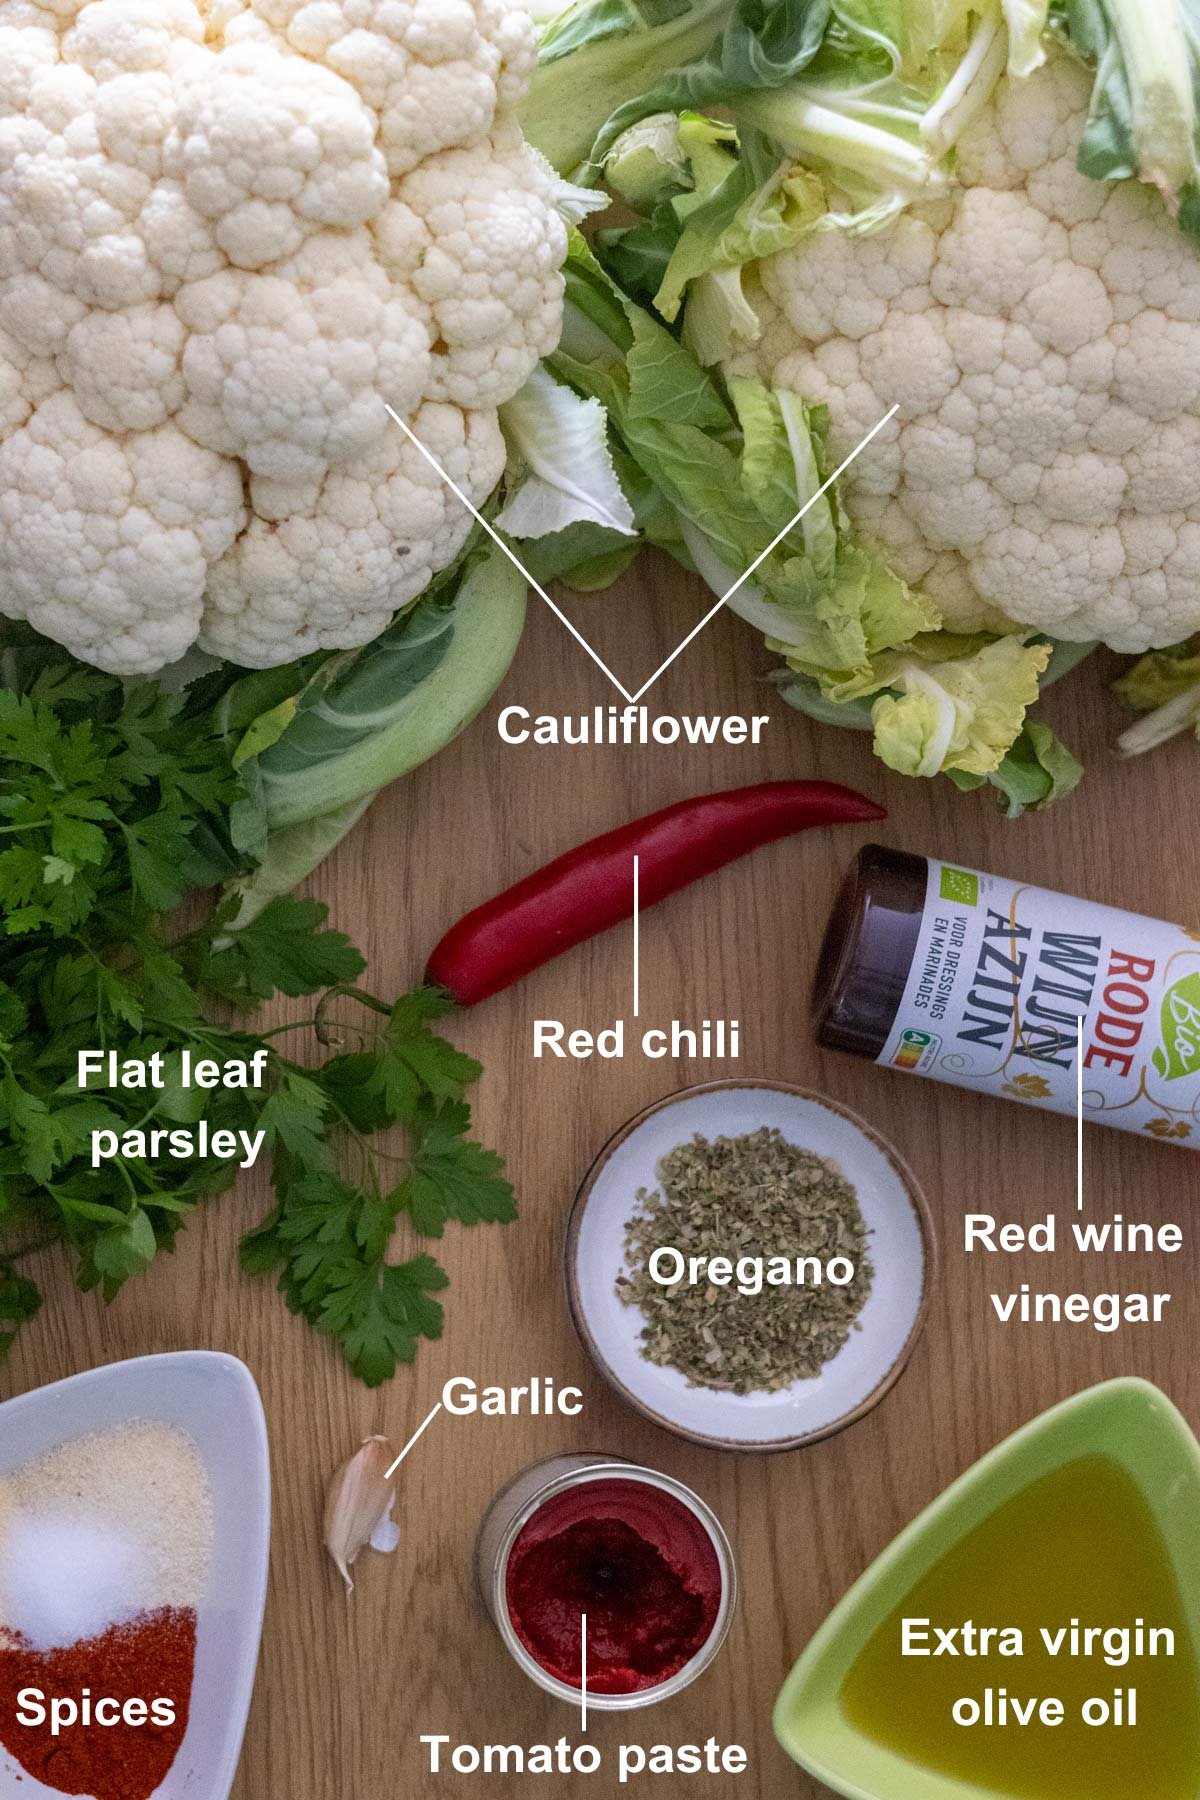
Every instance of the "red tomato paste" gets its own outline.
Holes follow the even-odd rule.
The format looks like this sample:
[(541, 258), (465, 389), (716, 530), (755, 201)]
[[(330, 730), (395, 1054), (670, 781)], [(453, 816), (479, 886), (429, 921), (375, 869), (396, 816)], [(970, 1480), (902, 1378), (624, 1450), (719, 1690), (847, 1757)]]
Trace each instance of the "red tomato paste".
[(587, 1617), (588, 1691), (620, 1695), (659, 1686), (679, 1671), (703, 1648), (716, 1622), (722, 1595), (722, 1574), (715, 1547), (701, 1519), (679, 1499), (652, 1484), (626, 1479), (587, 1482), (550, 1499), (522, 1529), (509, 1555), (505, 1594), (511, 1622), (522, 1643), (543, 1669), (563, 1683), (582, 1686), (582, 1615)]

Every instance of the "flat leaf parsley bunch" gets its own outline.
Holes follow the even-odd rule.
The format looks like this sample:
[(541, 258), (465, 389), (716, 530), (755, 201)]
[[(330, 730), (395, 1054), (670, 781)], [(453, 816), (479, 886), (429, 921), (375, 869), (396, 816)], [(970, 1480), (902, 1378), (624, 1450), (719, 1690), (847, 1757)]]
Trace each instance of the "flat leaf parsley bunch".
[[(91, 1162), (91, 1133), (195, 1122), (203, 1109), (212, 1129), (264, 1131), (277, 1204), (242, 1247), (242, 1267), (254, 1275), (276, 1274), (289, 1306), (335, 1342), (357, 1376), (376, 1386), (414, 1358), (420, 1339), (440, 1336), (445, 1273), (430, 1255), (394, 1264), (388, 1255), (401, 1214), (424, 1236), (440, 1237), (447, 1222), (511, 1221), (516, 1205), (499, 1156), (471, 1140), (466, 1093), (482, 1071), (432, 1028), (452, 1009), (449, 997), (426, 988), (389, 1005), (355, 986), (366, 965), (347, 937), (326, 927), (327, 908), (312, 900), (276, 897), (245, 928), (231, 929), (238, 900), (210, 901), (211, 891), (249, 872), (259, 800), (239, 774), (228, 699), (233, 674), (225, 670), (172, 694), (151, 683), (130, 688), (32, 637), (8, 643), (0, 663), (0, 1353), (42, 1301), (20, 1265), (34, 1251), (61, 1240), (73, 1253), (79, 1285), (111, 1297), (174, 1239), (198, 1204), (233, 1185), (234, 1164), (158, 1156)], [(75, 1080), (80, 1049), (114, 1050), (123, 1062), (163, 1056), (163, 1087), (81, 1094)], [(223, 1062), (250, 1058), (268, 1043), (272, 1051), (262, 1088), (195, 1091), (182, 1083), (182, 1051)], [(285, 1035), (313, 1025), (326, 1049), (348, 1030), (330, 1027), (332, 999), (361, 1008), (352, 1043), (310, 1068), (284, 1054)], [(263, 1034), (224, 1021), (275, 996), (326, 996), (309, 1020)], [(405, 1127), (409, 1152), (397, 1158), (377, 1143), (379, 1132)], [(181, 927), (175, 918), (184, 902), (201, 920)]]

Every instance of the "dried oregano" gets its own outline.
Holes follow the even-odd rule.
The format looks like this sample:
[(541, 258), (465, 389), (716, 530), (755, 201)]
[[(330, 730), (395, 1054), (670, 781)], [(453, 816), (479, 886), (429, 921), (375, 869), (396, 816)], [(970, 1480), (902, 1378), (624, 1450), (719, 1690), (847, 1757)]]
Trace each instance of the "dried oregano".
[[(639, 1308), (645, 1320), (642, 1354), (651, 1362), (680, 1370), (691, 1384), (738, 1393), (778, 1390), (817, 1375), (846, 1342), (870, 1293), (874, 1272), (867, 1250), (867, 1234), (855, 1191), (834, 1162), (788, 1143), (778, 1130), (763, 1128), (749, 1135), (710, 1142), (701, 1136), (672, 1150), (658, 1162), (659, 1190), (639, 1190), (637, 1210), (626, 1226), (625, 1267), (616, 1284), (620, 1299)], [(660, 1249), (678, 1251), (690, 1268), (682, 1280), (668, 1287), (650, 1277), (650, 1258)], [(736, 1267), (730, 1284), (688, 1280), (692, 1258), (726, 1259)], [(835, 1258), (854, 1265), (848, 1282), (844, 1262), (836, 1267), (844, 1285), (828, 1280), (824, 1273)], [(741, 1291), (757, 1284), (759, 1263), (765, 1278), (760, 1293)], [(784, 1284), (785, 1260), (794, 1278)]]

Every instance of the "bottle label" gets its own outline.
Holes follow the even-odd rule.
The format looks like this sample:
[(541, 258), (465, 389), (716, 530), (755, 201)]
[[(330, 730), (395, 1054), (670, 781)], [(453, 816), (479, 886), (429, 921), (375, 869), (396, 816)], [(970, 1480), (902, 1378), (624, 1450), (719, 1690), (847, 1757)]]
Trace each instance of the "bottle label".
[(1105, 1124), (1200, 1148), (1200, 933), (930, 859), (928, 885), (918, 944), (901, 1005), (880, 1062), (893, 1068), (1070, 1114), (1076, 1112), (1081, 1048), (1084, 1115)]

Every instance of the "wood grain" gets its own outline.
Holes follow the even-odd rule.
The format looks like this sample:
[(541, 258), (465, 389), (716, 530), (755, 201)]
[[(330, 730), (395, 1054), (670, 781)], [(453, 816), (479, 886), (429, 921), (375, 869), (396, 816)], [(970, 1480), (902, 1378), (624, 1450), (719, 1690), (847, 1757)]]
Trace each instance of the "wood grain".
[[(744, 1592), (732, 1639), (711, 1672), (682, 1699), (629, 1723), (595, 1721), (594, 1742), (722, 1739), (751, 1751), (747, 1775), (687, 1779), (687, 1793), (804, 1800), (821, 1792), (775, 1747), (768, 1720), (781, 1679), (824, 1614), (877, 1551), (977, 1455), (1042, 1408), (1103, 1377), (1132, 1372), (1158, 1381), (1200, 1425), (1194, 1154), (1106, 1131), (1088, 1137), (1090, 1211), (1181, 1222), (1190, 1232), (1183, 1255), (1159, 1260), (1057, 1257), (1050, 1286), (1173, 1291), (1166, 1323), (1103, 1336), (1086, 1326), (1001, 1326), (985, 1298), (992, 1287), (1044, 1282), (1045, 1258), (965, 1258), (959, 1243), (965, 1206), (1029, 1221), (1074, 1196), (1074, 1135), (1071, 1124), (816, 1052), (806, 1001), (821, 930), (840, 876), (865, 833), (843, 830), (765, 850), (644, 919), (643, 1018), (738, 1016), (747, 1046), (739, 1071), (712, 1064), (532, 1063), (531, 1020), (549, 1015), (595, 1029), (628, 1009), (631, 954), (623, 933), (587, 947), (459, 1022), (456, 1035), (487, 1067), (477, 1097), (480, 1132), (507, 1154), (523, 1203), (518, 1225), (450, 1232), (439, 1250), (451, 1276), (445, 1337), (381, 1394), (367, 1394), (271, 1291), (237, 1276), (236, 1239), (265, 1208), (262, 1183), (252, 1179), (188, 1230), (179, 1250), (107, 1308), (74, 1292), (56, 1256), (40, 1259), (49, 1303), (0, 1377), (0, 1392), (13, 1393), (119, 1357), (178, 1348), (221, 1348), (245, 1359), (261, 1384), (271, 1425), (276, 1500), (271, 1592), (259, 1685), (234, 1800), (380, 1800), (429, 1794), (618, 1793), (615, 1774), (546, 1781), (427, 1775), (419, 1735), (444, 1731), (455, 1741), (551, 1741), (575, 1727), (574, 1715), (535, 1691), (509, 1661), (473, 1593), (473, 1536), (494, 1489), (529, 1462), (565, 1448), (604, 1449), (672, 1471), (711, 1500), (735, 1540)], [(801, 1081), (849, 1102), (892, 1138), (925, 1185), (941, 1230), (943, 1261), (925, 1338), (901, 1383), (871, 1417), (831, 1442), (782, 1458), (724, 1457), (682, 1444), (627, 1411), (591, 1372), (568, 1323), (560, 1266), (566, 1211), (594, 1152), (631, 1113), (678, 1085), (730, 1072)], [(770, 662), (755, 632), (721, 616), (648, 696), (656, 710), (773, 712), (762, 748), (540, 750), (499, 745), (494, 706), (448, 753), (389, 793), (312, 884), (370, 956), (373, 990), (390, 995), (418, 978), (426, 951), (459, 912), (578, 839), (690, 793), (756, 779), (809, 774), (858, 783), (893, 809), (877, 838), (1159, 916), (1200, 916), (1200, 868), (1195, 835), (1198, 750), (1184, 742), (1135, 767), (1107, 755), (1120, 715), (1091, 664), (1052, 696), (1047, 712), (1088, 763), (1086, 786), (1068, 805), (1043, 817), (1006, 825), (987, 797), (890, 777), (858, 735), (817, 728), (777, 703), (762, 681)], [(371, 1562), (349, 1607), (319, 1550), (320, 1503), (327, 1474), (368, 1431), (406, 1440), (454, 1373), (511, 1384), (541, 1373), (587, 1388), (581, 1420), (439, 1420), (404, 1469), (399, 1556)], [(626, 684), (640, 683), (691, 627), (705, 596), (666, 565), (652, 565), (611, 594), (569, 604)], [(583, 711), (613, 696), (561, 627), (535, 600), (527, 636), (502, 698), (542, 712)]]

